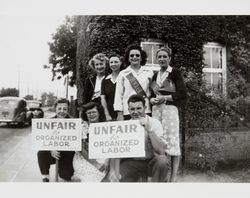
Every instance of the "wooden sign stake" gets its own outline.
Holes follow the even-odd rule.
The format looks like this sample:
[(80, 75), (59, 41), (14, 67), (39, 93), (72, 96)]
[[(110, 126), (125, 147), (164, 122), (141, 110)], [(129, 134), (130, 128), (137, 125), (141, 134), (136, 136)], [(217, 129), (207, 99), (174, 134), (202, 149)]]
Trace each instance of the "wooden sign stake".
[(58, 182), (58, 167), (59, 163), (58, 159), (56, 159), (56, 163), (55, 172), (55, 181)]

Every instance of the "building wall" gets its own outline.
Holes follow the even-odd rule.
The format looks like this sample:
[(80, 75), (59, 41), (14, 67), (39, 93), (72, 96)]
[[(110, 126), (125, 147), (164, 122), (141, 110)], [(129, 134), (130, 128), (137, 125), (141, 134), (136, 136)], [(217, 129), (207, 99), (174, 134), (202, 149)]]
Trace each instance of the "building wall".
[(188, 164), (200, 164), (204, 161), (208, 163), (220, 162), (229, 163), (232, 161), (250, 161), (250, 130), (239, 130), (241, 131), (225, 132), (206, 132), (196, 133), (197, 135), (190, 137), (186, 139), (185, 150), (185, 162)]

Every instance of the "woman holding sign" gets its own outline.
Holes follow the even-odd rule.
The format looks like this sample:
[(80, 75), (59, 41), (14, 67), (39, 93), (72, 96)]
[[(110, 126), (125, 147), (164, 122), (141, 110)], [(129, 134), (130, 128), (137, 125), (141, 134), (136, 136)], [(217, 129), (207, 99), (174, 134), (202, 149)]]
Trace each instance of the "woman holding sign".
[[(60, 180), (65, 181), (71, 181), (71, 175), (72, 177), (74, 171), (73, 168), (72, 162), (75, 151), (56, 151), (52, 150), (54, 151), (38, 151), (37, 155), (38, 159), (38, 164), (43, 178), (42, 181), (45, 182), (49, 182), (49, 175), (50, 165), (56, 163), (56, 160), (58, 160), (58, 171), (60, 178)], [(69, 102), (68, 100), (63, 98), (64, 99), (58, 99), (55, 104), (55, 109), (56, 115), (52, 118), (55, 119), (59, 119), (70, 118), (69, 113)]]
[(89, 182), (100, 182), (103, 178), (105, 175), (105, 171), (104, 160), (98, 160), (88, 159), (88, 131), (89, 125), (90, 123), (105, 122), (106, 118), (102, 106), (97, 103), (93, 102), (90, 102), (83, 106), (82, 118), (83, 122), (82, 129), (82, 151), (80, 152), (76, 152), (73, 160), (74, 174), (73, 179), (74, 181)]
[(176, 68), (174, 68), (169, 65), (171, 58), (172, 51), (169, 47), (165, 47), (159, 49), (156, 53), (156, 57), (159, 64), (161, 68), (159, 72), (155, 73), (152, 79), (151, 87), (153, 91), (152, 97), (150, 101), (153, 106), (152, 111), (152, 116), (160, 120), (163, 126), (168, 147), (167, 150), (167, 154), (171, 156), (171, 160), (172, 168), (170, 180), (171, 182), (175, 182), (181, 154), (180, 150), (179, 135), (179, 121), (178, 108), (182, 107), (187, 97), (185, 84), (181, 72)]

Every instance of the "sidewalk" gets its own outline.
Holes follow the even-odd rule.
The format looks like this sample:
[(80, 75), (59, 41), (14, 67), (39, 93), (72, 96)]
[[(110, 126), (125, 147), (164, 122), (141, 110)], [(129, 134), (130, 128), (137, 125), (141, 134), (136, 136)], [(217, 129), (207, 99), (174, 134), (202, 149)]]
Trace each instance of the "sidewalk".
[(3, 157), (5, 158), (4, 162), (0, 165), (0, 181), (3, 182), (40, 182), (41, 178), (38, 165), (37, 166), (37, 162), (36, 151), (31, 150), (31, 134), (21, 141), (13, 148), (7, 153)]
[[(4, 158), (4, 159), (2, 164), (0, 164), (0, 182), (41, 182), (41, 176), (37, 160), (37, 151), (32, 150), (31, 143), (31, 134), (29, 134), (26, 138), (21, 141), (13, 148), (7, 153), (3, 156), (0, 157)], [(52, 165), (50, 169), (50, 177), (52, 182), (55, 181), (55, 165)]]
[[(14, 147), (7, 153), (2, 156), (1, 155), (2, 161), (0, 165), (0, 182), (41, 182), (41, 177), (37, 161), (36, 151), (32, 150), (31, 143), (31, 133), (27, 137), (22, 140)], [(212, 176), (207, 174), (196, 171), (186, 171), (184, 175), (178, 175), (178, 182), (183, 183), (190, 182), (194, 183), (199, 182), (224, 182), (228, 183), (237, 182), (250, 182), (250, 167), (249, 169), (239, 170), (235, 170), (232, 172), (222, 172), (216, 173)], [(55, 165), (52, 165), (50, 171), (50, 181), (53, 182), (55, 181)]]
[[(41, 176), (37, 160), (37, 151), (33, 150), (32, 151), (31, 134), (31, 130), (30, 133), (17, 144), (1, 157), (0, 166), (0, 182), (41, 182)], [(53, 165), (50, 170), (51, 174), (51, 181), (55, 180), (53, 175), (55, 175), (55, 165)], [(45, 117), (50, 117), (54, 113), (49, 112), (45, 112)]]

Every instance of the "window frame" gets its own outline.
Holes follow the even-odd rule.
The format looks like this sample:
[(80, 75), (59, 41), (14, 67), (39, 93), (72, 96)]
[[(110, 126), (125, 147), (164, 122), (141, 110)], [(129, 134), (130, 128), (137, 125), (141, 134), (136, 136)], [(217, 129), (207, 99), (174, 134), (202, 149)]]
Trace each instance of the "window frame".
[[(149, 39), (147, 40), (142, 40), (140, 44), (140, 45), (143, 50), (143, 45), (148, 45), (146, 44), (155, 45), (162, 45), (162, 46), (166, 45), (166, 43), (160, 40), (157, 40)], [(159, 64), (149, 63), (151, 64), (147, 63), (146, 62), (145, 66), (148, 69), (152, 71), (159, 71), (160, 69), (160, 68)], [(151, 48), (151, 59), (153, 63), (156, 58), (155, 56), (154, 58), (153, 48)]]
[[(227, 93), (227, 88), (226, 84), (227, 78), (227, 71), (226, 58), (227, 60), (226, 53), (226, 47), (220, 44), (221, 43), (211, 42), (207, 42), (207, 43), (203, 45), (203, 52), (205, 52), (204, 48), (209, 48), (210, 50), (210, 68), (206, 68), (204, 67), (204, 63), (205, 61), (203, 61), (203, 67), (202, 71), (205, 75), (205, 73), (217, 74), (221, 74), (222, 85), (222, 90), (221, 94), (225, 95), (226, 97)], [(222, 50), (221, 59), (221, 68), (212, 68), (213, 64), (212, 59), (213, 61), (212, 52), (211, 54), (212, 49), (217, 49), (215, 48), (219, 48)], [(210, 86), (214, 85), (213, 84), (213, 80), (211, 75), (211, 81)], [(204, 60), (205, 60), (205, 57), (203, 55)]]

